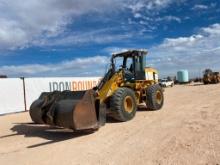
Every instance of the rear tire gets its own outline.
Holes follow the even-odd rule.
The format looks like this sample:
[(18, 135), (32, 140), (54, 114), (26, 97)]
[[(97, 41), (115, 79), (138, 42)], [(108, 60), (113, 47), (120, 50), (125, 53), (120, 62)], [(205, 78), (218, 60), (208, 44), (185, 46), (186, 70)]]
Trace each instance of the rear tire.
[(162, 108), (164, 101), (164, 97), (162, 88), (157, 84), (153, 85), (151, 85), (151, 86), (147, 88), (147, 95), (146, 102), (147, 108), (149, 108), (151, 110), (158, 110)]
[(111, 111), (110, 116), (119, 121), (125, 122), (126, 121), (130, 120), (135, 116), (137, 108), (137, 106), (135, 98), (135, 94), (133, 90), (123, 87), (125, 88), (119, 88), (113, 95), (110, 99), (110, 107)]

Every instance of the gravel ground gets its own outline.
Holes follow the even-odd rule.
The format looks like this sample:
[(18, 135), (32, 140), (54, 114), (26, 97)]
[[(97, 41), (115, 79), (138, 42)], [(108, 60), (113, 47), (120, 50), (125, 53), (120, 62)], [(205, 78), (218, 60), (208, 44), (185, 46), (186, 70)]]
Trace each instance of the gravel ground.
[(66, 164), (134, 164), (190, 164), (211, 164), (215, 165), (220, 164), (220, 85), (189, 84), (165, 89), (165, 104), (161, 111), (148, 111), (141, 107), (133, 120), (123, 123), (109, 121), (107, 124), (98, 131), (92, 134), (84, 134), (74, 133), (69, 130), (53, 128), (47, 126), (30, 124), (31, 120), (27, 112), (0, 116), (0, 164), (5, 165), (11, 164), (12, 165), (46, 165), (51, 164), (55, 165)]

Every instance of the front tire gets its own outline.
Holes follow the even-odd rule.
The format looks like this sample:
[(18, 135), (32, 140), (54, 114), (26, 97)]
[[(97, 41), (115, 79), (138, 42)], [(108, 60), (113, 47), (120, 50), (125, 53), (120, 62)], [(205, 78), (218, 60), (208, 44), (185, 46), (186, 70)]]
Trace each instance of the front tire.
[(36, 100), (31, 104), (29, 112), (31, 118), (34, 123), (39, 124), (44, 124), (44, 122), (42, 118), (43, 118), (43, 113), (41, 108), (44, 103), (44, 100), (39, 99), (37, 100)]
[(147, 88), (147, 92), (146, 96), (147, 94), (146, 102), (147, 108), (149, 108), (151, 110), (158, 110), (162, 108), (164, 101), (164, 97), (162, 88), (157, 84), (153, 85), (151, 85), (151, 86)]
[(111, 112), (110, 116), (119, 121), (125, 122), (126, 121), (133, 119), (136, 113), (137, 107), (136, 101), (135, 99), (135, 95), (134, 91), (128, 88), (124, 87), (123, 88), (119, 88), (112, 96), (110, 99), (110, 106)]

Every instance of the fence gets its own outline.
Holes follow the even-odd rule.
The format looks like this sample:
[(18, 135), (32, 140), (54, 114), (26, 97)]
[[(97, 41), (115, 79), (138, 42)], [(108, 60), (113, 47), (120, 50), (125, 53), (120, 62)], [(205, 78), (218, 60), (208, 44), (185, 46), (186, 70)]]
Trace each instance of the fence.
[(59, 91), (68, 90), (75, 91), (91, 89), (93, 87), (97, 85), (101, 78), (102, 77), (61, 77), (63, 78), (57, 77), (53, 77), (55, 78), (26, 78), (22, 79), (18, 78), (12, 78), (0, 79), (0, 114), (4, 114), (16, 112), (20, 112), (28, 110), (32, 102), (37, 99), (42, 92), (49, 92), (57, 90)]

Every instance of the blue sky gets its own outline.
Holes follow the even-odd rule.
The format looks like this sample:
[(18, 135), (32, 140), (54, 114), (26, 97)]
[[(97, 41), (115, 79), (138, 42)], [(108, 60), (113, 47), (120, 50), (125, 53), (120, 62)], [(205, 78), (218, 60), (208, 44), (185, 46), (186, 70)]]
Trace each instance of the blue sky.
[(189, 69), (191, 77), (200, 75), (205, 68), (211, 68), (214, 70), (220, 70), (220, 1), (212, 0), (93, 0), (43, 0), (0, 0), (0, 74), (6, 74), (10, 77), (17, 77), (24, 76), (29, 77), (66, 76), (101, 76), (105, 73), (111, 53), (136, 48), (134, 49), (143, 48), (148, 49), (149, 53), (147, 59), (147, 64), (158, 69), (161, 76), (175, 75), (177, 70), (184, 69)]

